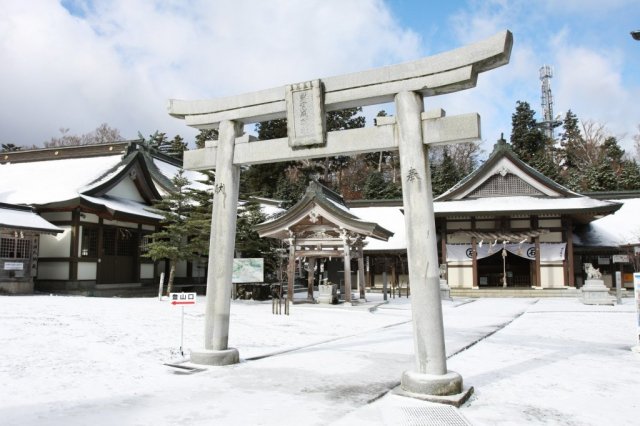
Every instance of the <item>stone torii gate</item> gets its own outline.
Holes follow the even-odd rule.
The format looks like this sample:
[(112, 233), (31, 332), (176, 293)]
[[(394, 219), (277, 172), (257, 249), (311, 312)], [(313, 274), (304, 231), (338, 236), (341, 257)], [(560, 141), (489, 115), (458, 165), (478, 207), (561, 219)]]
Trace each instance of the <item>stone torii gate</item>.
[[(480, 121), (477, 113), (447, 117), (442, 110), (424, 112), (423, 97), (450, 93), (476, 86), (477, 74), (509, 63), (513, 35), (507, 30), (477, 43), (416, 61), (340, 76), (305, 82), (227, 98), (191, 101), (169, 100), (169, 113), (196, 128), (219, 128), (219, 140), (207, 142), (205, 148), (184, 152), (185, 167), (194, 170), (216, 169), (212, 217), (205, 320), (204, 349), (191, 352), (191, 362), (212, 365), (225, 365), (239, 362), (239, 351), (228, 347), (231, 284), (240, 171), (240, 165), (246, 165), (399, 149), (401, 168), (409, 273), (412, 291), (412, 313), (416, 368), (403, 374), (402, 387), (405, 392), (423, 397), (454, 396), (464, 397), (461, 375), (447, 370), (446, 363), (435, 224), (428, 152), (428, 145), (473, 141), (480, 138)], [(395, 101), (396, 117), (378, 117), (376, 127), (329, 132), (325, 128), (325, 112)], [(258, 141), (243, 134), (243, 125), (287, 117), (288, 138)]]

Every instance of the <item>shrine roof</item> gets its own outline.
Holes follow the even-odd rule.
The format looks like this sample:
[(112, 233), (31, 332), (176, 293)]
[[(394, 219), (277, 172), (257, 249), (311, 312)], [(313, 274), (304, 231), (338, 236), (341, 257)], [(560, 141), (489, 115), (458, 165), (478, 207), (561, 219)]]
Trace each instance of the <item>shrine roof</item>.
[(278, 218), (258, 224), (255, 228), (261, 237), (268, 237), (284, 239), (289, 237), (289, 228), (309, 220), (311, 227), (318, 216), (331, 223), (334, 227), (343, 228), (355, 233), (375, 239), (387, 241), (394, 233), (382, 227), (375, 222), (367, 222), (358, 217), (348, 208), (340, 195), (317, 182), (311, 181), (303, 197), (293, 206)]

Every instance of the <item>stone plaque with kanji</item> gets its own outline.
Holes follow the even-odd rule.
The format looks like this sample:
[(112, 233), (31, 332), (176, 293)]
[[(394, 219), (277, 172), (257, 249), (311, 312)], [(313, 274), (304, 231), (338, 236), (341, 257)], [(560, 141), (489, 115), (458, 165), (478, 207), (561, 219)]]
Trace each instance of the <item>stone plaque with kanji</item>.
[(305, 82), (286, 86), (287, 127), (289, 144), (290, 147), (295, 148), (314, 146), (324, 146), (326, 142), (325, 133), (325, 119), (322, 85), (319, 79), (314, 81)]

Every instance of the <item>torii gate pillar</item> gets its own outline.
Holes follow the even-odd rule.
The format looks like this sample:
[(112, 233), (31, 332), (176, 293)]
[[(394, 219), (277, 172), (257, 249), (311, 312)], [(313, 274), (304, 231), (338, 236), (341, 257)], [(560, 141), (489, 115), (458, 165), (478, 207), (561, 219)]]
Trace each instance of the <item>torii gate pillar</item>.
[(411, 299), (416, 371), (406, 371), (401, 378), (401, 389), (410, 394), (437, 396), (459, 395), (464, 398), (462, 377), (457, 373), (447, 370), (439, 276), (439, 265), (437, 253), (437, 239), (428, 153), (428, 145), (424, 144), (421, 115), (423, 110), (423, 98), (420, 94), (412, 92), (401, 92), (395, 96), (397, 134), (402, 178), (403, 200), (407, 245), (407, 252), (411, 290)]

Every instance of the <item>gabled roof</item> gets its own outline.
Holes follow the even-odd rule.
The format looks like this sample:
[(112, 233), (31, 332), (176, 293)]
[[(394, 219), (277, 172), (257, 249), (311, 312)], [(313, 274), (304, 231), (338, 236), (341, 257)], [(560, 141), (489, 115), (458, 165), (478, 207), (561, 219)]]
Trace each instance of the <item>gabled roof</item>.
[(514, 195), (535, 196), (566, 197), (581, 196), (550, 179), (521, 160), (517, 156), (512, 150), (510, 145), (502, 138), (497, 141), (492, 153), (486, 162), (447, 191), (436, 198), (435, 201), (444, 201), (459, 200), (465, 198), (480, 198), (479, 190), (483, 189), (483, 185), (491, 184), (491, 180), (496, 176), (504, 177), (511, 174), (521, 183), (517, 192), (511, 191), (505, 194), (495, 193), (491, 196), (510, 196)]
[(45, 220), (34, 212), (30, 207), (18, 206), (4, 203), (0, 203), (0, 228), (6, 228), (18, 231), (32, 231), (40, 233), (55, 234), (63, 232), (63, 230)]
[(343, 228), (358, 234), (386, 241), (393, 233), (373, 222), (365, 222), (351, 212), (340, 195), (317, 182), (311, 181), (305, 194), (299, 201), (281, 216), (273, 220), (256, 225), (255, 228), (261, 237), (269, 237), (283, 239), (289, 238), (288, 230), (293, 229), (296, 225), (305, 224), (309, 226), (324, 221), (336, 228)]
[(587, 223), (597, 217), (615, 212), (621, 207), (620, 203), (590, 198), (570, 190), (545, 176), (518, 158), (502, 137), (496, 144), (492, 153), (485, 163), (446, 192), (434, 199), (435, 216), (499, 214), (535, 214), (556, 213), (572, 215), (578, 222)]

